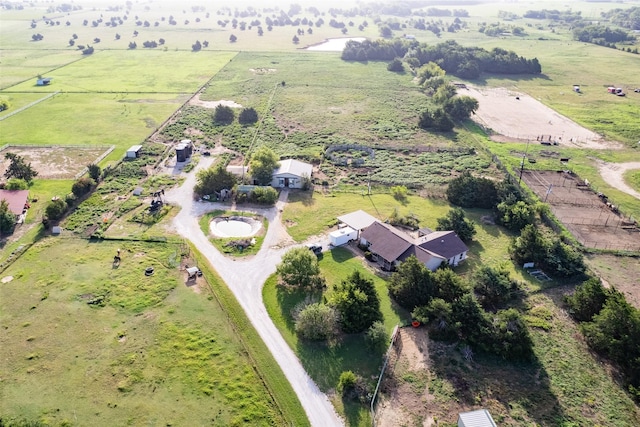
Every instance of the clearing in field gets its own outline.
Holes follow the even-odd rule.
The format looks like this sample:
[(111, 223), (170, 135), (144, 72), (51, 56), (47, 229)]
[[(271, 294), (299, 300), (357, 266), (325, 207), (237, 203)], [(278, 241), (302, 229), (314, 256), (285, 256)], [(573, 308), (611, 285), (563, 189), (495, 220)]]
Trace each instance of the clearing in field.
[(89, 146), (81, 147), (75, 146), (71, 147), (53, 146), (13, 146), (9, 145), (4, 147), (0, 152), (0, 174), (4, 174), (10, 162), (4, 158), (5, 153), (14, 153), (24, 158), (26, 163), (30, 164), (38, 173), (38, 178), (43, 179), (73, 179), (91, 163), (98, 163), (100, 159), (109, 154), (115, 147), (103, 147)]
[(504, 88), (469, 88), (460, 92), (478, 99), (479, 107), (472, 118), (482, 126), (510, 140), (537, 141), (584, 148), (602, 149), (619, 147), (618, 143), (603, 140), (602, 136), (581, 126), (570, 119), (556, 112), (531, 96)]
[(615, 206), (608, 202), (606, 196), (594, 192), (588, 184), (573, 173), (569, 173), (562, 171), (544, 171), (524, 170), (522, 178), (529, 188), (542, 200), (549, 204), (553, 213), (569, 230), (580, 243), (589, 248), (640, 251), (640, 229), (634, 219), (625, 219)]

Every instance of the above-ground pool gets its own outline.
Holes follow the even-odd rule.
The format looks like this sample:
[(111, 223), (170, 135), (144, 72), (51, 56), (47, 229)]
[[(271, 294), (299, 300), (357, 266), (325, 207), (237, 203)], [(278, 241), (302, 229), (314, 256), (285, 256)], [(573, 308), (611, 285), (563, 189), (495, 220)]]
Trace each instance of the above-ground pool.
[(210, 226), (210, 230), (213, 235), (220, 237), (249, 237), (254, 235), (259, 231), (262, 225), (260, 221), (249, 217), (239, 217), (234, 216), (230, 217), (218, 217), (211, 221)]

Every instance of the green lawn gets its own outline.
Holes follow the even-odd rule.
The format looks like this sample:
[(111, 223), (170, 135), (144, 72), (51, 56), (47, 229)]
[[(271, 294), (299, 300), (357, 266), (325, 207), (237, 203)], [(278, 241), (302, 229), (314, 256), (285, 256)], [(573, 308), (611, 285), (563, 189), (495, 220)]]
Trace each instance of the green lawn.
[[(326, 195), (317, 191), (315, 192), (307, 192), (291, 193), (283, 214), (283, 221), (289, 225), (288, 232), (296, 241), (301, 241), (313, 235), (323, 233), (338, 223), (335, 217), (361, 209), (381, 220), (387, 220), (396, 208), (401, 216), (415, 214), (419, 218), (421, 226), (433, 228), (437, 225), (437, 218), (445, 215), (449, 208), (448, 201), (428, 199), (417, 196), (409, 196), (406, 202), (402, 203), (393, 198), (390, 194), (375, 194), (368, 196), (362, 193), (333, 192)], [(361, 190), (366, 193), (366, 187)]]
[[(199, 294), (183, 285), (184, 275), (176, 269), (185, 246), (166, 244), (148, 244), (129, 242), (88, 242), (84, 240), (48, 238), (39, 242), (5, 272), (3, 277), (12, 276), (14, 280), (0, 285), (0, 319), (4, 332), (0, 338), (1, 374), (3, 381), (3, 398), (0, 405), (3, 420), (24, 419), (59, 425), (82, 421), (92, 425), (161, 424), (279, 425), (285, 424), (282, 413), (252, 366), (255, 362), (247, 357), (245, 348), (237, 338), (233, 324), (205, 286)], [(117, 268), (111, 264), (118, 248), (123, 260)], [(144, 276), (146, 267), (155, 267), (153, 276)]]
[[(267, 281), (263, 289), (263, 299), (270, 316), (291, 348), (296, 352), (306, 370), (324, 392), (334, 392), (340, 374), (346, 370), (351, 370), (363, 377), (373, 388), (383, 360), (381, 354), (368, 349), (362, 335), (346, 335), (333, 344), (308, 342), (299, 339), (295, 333), (291, 310), (307, 296), (305, 291), (287, 290), (277, 285), (277, 278), (274, 274)], [(404, 325), (410, 321), (409, 314), (390, 300), (385, 280), (374, 274), (366, 267), (362, 258), (356, 257), (345, 248), (336, 248), (323, 254), (319, 261), (322, 273), (327, 280), (327, 292), (353, 272), (357, 270), (374, 281), (381, 303), (385, 326), (390, 333), (395, 325)], [(370, 425), (368, 407), (351, 402), (343, 402), (338, 397), (331, 399), (338, 410), (345, 416), (350, 426), (363, 426)], [(321, 294), (317, 293), (312, 296), (319, 299)]]
[(640, 171), (636, 170), (631, 170), (624, 173), (623, 177), (626, 183), (630, 186), (637, 191), (640, 191)]
[[(243, 257), (257, 254), (261, 248), (268, 229), (268, 222), (265, 218), (258, 215), (246, 212), (216, 210), (203, 215), (199, 220), (199, 224), (203, 233), (208, 236), (210, 241), (221, 253), (235, 257)], [(236, 246), (227, 244), (240, 240), (244, 238), (219, 238), (211, 234), (210, 227), (211, 221), (215, 218), (220, 216), (248, 216), (262, 221), (262, 227), (258, 233), (251, 238), (255, 238), (255, 244), (249, 246), (243, 250), (240, 249)]]

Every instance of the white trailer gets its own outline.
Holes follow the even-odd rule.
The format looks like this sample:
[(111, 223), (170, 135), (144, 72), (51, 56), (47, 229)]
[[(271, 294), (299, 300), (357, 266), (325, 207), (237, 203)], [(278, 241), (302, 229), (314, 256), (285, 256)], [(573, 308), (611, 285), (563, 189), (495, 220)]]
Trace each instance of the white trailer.
[(357, 239), (358, 232), (350, 227), (344, 227), (332, 232), (329, 234), (330, 240), (331, 245), (336, 246), (340, 246), (349, 242), (349, 241)]

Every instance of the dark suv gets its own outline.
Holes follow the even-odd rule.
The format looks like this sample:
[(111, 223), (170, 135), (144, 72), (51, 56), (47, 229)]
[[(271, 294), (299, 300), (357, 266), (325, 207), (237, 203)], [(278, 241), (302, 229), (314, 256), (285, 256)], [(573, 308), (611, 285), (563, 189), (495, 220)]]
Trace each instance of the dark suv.
[(307, 245), (308, 249), (313, 252), (316, 256), (319, 256), (322, 252), (322, 246), (313, 244), (309, 244), (311, 245)]

